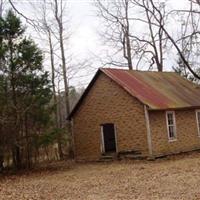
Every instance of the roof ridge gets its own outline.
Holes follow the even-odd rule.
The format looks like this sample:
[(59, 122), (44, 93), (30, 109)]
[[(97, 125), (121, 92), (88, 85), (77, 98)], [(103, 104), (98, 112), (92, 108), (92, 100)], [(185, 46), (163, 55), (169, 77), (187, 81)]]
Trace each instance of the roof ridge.
[(102, 70), (100, 71), (108, 70), (112, 70), (127, 71), (139, 72), (150, 73), (173, 73), (178, 75), (176, 72), (172, 71), (155, 71), (141, 70), (132, 69), (131, 71), (131, 69), (117, 68), (102, 67), (98, 69)]

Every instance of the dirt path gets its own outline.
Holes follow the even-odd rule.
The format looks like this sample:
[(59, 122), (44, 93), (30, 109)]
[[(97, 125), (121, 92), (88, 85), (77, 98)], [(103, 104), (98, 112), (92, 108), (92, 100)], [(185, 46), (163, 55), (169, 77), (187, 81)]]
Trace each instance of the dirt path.
[(183, 199), (187, 200), (194, 199), (200, 199), (200, 153), (193, 153), (182, 156), (176, 156), (165, 159), (153, 161), (122, 161), (110, 163), (75, 164), (69, 167), (65, 167), (61, 170), (36, 172), (29, 174), (11, 176), (0, 179), (0, 199), (3, 200), (10, 200), (8, 199), (19, 200), (43, 199), (52, 200), (76, 199), (91, 200), (132, 199)]

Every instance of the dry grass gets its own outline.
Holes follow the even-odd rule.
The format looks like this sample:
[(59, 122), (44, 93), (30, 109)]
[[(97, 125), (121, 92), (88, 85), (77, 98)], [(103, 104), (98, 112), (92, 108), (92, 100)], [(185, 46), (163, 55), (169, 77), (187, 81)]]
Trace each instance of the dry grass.
[(61, 165), (59, 170), (44, 170), (32, 172), (28, 174), (14, 175), (0, 178), (0, 199), (5, 200), (13, 199), (20, 200), (37, 199), (58, 200), (71, 199), (95, 200), (128, 199), (143, 199), (147, 200), (154, 199), (184, 199), (188, 200), (193, 199), (200, 199), (200, 153), (196, 152), (194, 153), (186, 154), (158, 160), (154, 161), (119, 161), (108, 163), (98, 163), (70, 164), (66, 163)]

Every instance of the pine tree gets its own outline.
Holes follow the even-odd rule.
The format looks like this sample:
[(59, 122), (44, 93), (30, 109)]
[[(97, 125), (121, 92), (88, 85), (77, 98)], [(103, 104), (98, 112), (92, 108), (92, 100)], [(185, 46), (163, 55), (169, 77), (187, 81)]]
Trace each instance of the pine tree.
[[(5, 16), (0, 19), (0, 100), (0, 108), (2, 108), (2, 112), (0, 114), (1, 119), (5, 118), (6, 120), (0, 120), (0, 134), (4, 136), (7, 146), (11, 147), (13, 164), (18, 168), (20, 168), (24, 162), (29, 168), (31, 164), (31, 154), (33, 147), (33, 139), (36, 135), (41, 134), (41, 130), (43, 130), (45, 126), (47, 126), (50, 120), (50, 111), (49, 104), (52, 94), (48, 74), (44, 69), (42, 64), (43, 62), (43, 55), (41, 50), (37, 46), (32, 39), (25, 37), (25, 29), (19, 19), (10, 9)], [(6, 136), (2, 133), (6, 132)]]

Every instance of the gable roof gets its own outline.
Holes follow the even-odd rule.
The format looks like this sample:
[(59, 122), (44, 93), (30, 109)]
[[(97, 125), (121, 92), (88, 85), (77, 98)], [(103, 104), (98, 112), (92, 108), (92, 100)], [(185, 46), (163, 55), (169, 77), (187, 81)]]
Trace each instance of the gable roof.
[(100, 68), (87, 88), (77, 104), (74, 108), (71, 113), (68, 117), (69, 120), (76, 111), (94, 83), (100, 73), (103, 73), (109, 77), (125, 90), (132, 96), (136, 98), (141, 102), (146, 105), (152, 110), (180, 109), (185, 108), (195, 108), (200, 107), (200, 86), (197, 85), (187, 80), (174, 72), (158, 72), (140, 71), (119, 69), (107, 68)]

